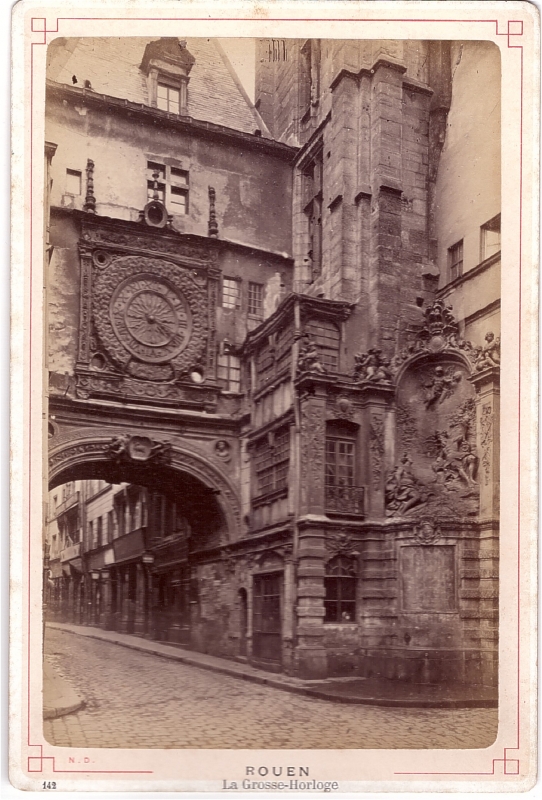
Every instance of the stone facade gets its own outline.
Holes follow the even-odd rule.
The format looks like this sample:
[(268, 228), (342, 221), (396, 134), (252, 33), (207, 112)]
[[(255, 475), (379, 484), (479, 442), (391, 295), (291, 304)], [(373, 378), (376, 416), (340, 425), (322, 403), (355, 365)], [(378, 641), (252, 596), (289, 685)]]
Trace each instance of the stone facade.
[[(84, 185), (79, 197), (51, 192), (49, 287), (50, 486), (88, 478), (143, 487), (174, 502), (186, 524), (180, 528), (148, 518), (137, 537), (129, 531), (112, 539), (110, 563), (99, 555), (107, 546), (84, 547), (84, 565), (104, 586), (100, 625), (125, 625), (109, 613), (128, 598), (135, 603), (133, 631), (302, 677), (373, 675), (425, 683), (454, 680), (496, 685), (498, 610), (499, 365), (498, 286), (500, 220), (498, 186), (465, 219), (453, 174), (464, 192), (498, 170), (499, 115), (487, 115), (483, 137), (467, 91), (479, 69), (498, 108), (498, 54), (476, 43), (261, 40), (257, 46), (256, 107), (214, 110), (200, 71), (224, 54), (169, 40), (131, 43), (130, 94), (103, 95), (97, 63), (90, 88), (69, 87), (59, 67), (49, 87), (47, 140), (58, 148), (49, 158), (51, 174), (79, 173)], [(174, 113), (153, 106), (152, 79), (160, 84), (163, 64), (179, 100)], [(69, 166), (73, 139), (85, 142), (86, 163)], [(89, 52), (74, 47), (68, 71), (84, 69)], [(473, 152), (492, 152), (471, 167)], [(125, 180), (123, 164), (135, 164)], [(472, 245), (478, 235), (480, 260)]]

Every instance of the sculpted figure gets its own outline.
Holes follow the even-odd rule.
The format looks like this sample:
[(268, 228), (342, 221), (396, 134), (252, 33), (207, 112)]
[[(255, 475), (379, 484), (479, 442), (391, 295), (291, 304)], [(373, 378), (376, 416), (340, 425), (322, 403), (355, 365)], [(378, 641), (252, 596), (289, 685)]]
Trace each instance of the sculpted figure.
[(478, 372), (488, 368), (500, 366), (500, 337), (495, 338), (494, 334), (492, 332), (488, 332), (485, 337), (487, 344), (476, 353), (475, 359), (475, 367)]
[(123, 455), (124, 453), (130, 437), (124, 434), (117, 436), (113, 437), (110, 444), (108, 448), (109, 454), (112, 458), (115, 458)]
[(453, 489), (456, 479), (461, 479), (469, 488), (477, 485), (475, 479), (478, 462), (478, 458), (472, 451), (472, 447), (466, 436), (466, 431), (462, 429), (455, 437), (451, 437), (448, 431), (436, 431), (435, 436), (438, 446), (437, 456), (430, 466), (436, 475), (436, 482), (441, 483), (446, 489)]
[(445, 399), (453, 394), (456, 384), (462, 379), (462, 373), (458, 371), (452, 373), (450, 369), (446, 374), (441, 366), (437, 366), (434, 371), (433, 378), (424, 384), (425, 394), (425, 406), (427, 410), (437, 404), (442, 403)]
[(387, 516), (401, 515), (416, 506), (426, 501), (427, 496), (412, 472), (412, 462), (406, 452), (400, 460), (400, 463), (393, 468), (390, 472), (387, 479), (385, 489), (385, 496), (386, 512)]
[(314, 342), (310, 338), (307, 333), (303, 334), (298, 361), (298, 368), (300, 372), (316, 372), (322, 374), (326, 371), (321, 362), (318, 350)]
[(354, 379), (359, 382), (369, 381), (378, 382), (389, 382), (393, 379), (390, 367), (390, 361), (383, 356), (381, 349), (370, 348), (366, 354), (358, 354), (355, 356)]

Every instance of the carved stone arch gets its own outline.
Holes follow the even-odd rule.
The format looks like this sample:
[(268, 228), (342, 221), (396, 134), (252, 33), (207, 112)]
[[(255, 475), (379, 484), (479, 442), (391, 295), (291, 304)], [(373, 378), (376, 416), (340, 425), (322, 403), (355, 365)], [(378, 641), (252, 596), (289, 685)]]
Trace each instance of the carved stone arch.
[[(202, 453), (177, 442), (170, 442), (165, 438), (152, 434), (148, 436), (139, 428), (110, 428), (106, 430), (91, 427), (61, 433), (49, 439), (48, 477), (50, 489), (63, 482), (63, 477), (85, 469), (97, 470), (102, 465), (111, 465), (120, 459), (128, 468), (145, 469), (146, 465), (155, 470), (167, 469), (174, 472), (187, 474), (201, 483), (214, 494), (225, 521), (229, 542), (239, 538), (241, 529), (241, 504), (236, 490), (226, 475)], [(147, 448), (150, 454), (147, 458), (131, 457), (128, 445), (136, 440), (139, 445), (143, 439), (152, 443)]]
[(455, 361), (466, 369), (468, 374), (471, 375), (473, 371), (473, 366), (471, 361), (464, 352), (457, 350), (445, 350), (435, 353), (431, 353), (425, 352), (415, 353), (401, 364), (395, 375), (395, 385), (398, 388), (405, 373), (409, 370), (431, 364), (438, 366), (441, 361), (450, 362)]

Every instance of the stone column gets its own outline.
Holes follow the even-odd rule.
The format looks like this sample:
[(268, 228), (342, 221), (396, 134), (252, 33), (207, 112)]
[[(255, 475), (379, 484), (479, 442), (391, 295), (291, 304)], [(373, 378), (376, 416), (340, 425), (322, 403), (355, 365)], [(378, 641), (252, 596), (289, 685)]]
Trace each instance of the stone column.
[(479, 461), (477, 478), (480, 488), (480, 516), (482, 520), (498, 519), (499, 513), (500, 467), (499, 449), (500, 445), (500, 370), (496, 367), (487, 369), (473, 374), (470, 379), (476, 391), (476, 424), (477, 450)]

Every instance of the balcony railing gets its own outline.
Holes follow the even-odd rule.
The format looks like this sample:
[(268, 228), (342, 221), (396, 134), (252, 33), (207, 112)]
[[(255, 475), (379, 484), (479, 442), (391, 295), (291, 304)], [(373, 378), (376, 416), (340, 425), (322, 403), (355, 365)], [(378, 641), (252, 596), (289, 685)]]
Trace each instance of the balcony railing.
[(331, 486), (329, 485), (325, 487), (325, 504), (326, 512), (330, 512), (337, 514), (364, 516), (364, 487), (350, 486)]
[(81, 555), (81, 543), (76, 543), (76, 544), (66, 547), (62, 550), (60, 554), (60, 558), (61, 562), (68, 561)]

